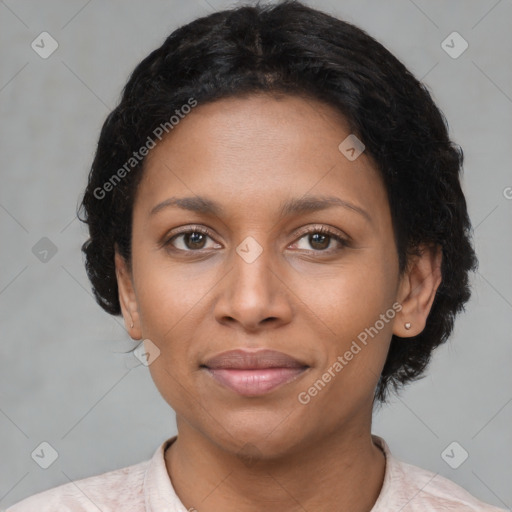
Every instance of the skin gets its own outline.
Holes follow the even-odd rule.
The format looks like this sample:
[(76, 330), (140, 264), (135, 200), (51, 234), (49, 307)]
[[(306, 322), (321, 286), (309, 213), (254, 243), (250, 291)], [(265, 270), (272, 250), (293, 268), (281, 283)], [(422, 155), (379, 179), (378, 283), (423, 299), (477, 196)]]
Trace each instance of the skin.
[[(406, 338), (422, 332), (440, 280), (441, 251), (424, 247), (422, 255), (412, 258), (404, 275), (400, 274), (386, 189), (372, 159), (365, 153), (350, 162), (337, 147), (351, 133), (345, 119), (331, 107), (315, 100), (291, 96), (254, 95), (199, 105), (148, 155), (134, 204), (131, 267), (116, 253), (116, 268), (122, 312), (132, 339), (149, 339), (161, 352), (148, 368), (160, 393), (177, 414), (178, 439), (165, 452), (166, 466), (176, 492), (186, 507), (201, 511), (370, 511), (379, 494), (385, 471), (385, 457), (371, 439), (373, 395), (393, 334)], [(211, 356), (239, 347), (276, 349), (304, 361), (310, 368), (299, 377), (261, 397), (244, 397), (216, 383), (199, 365)], [(397, 302), (403, 307), (306, 406), (298, 402), (298, 393), (308, 390), (349, 347), (357, 335), (373, 324)], [(351, 208), (336, 206), (318, 211), (278, 215), (283, 201), (306, 196), (335, 196), (366, 211), (369, 219)], [(204, 196), (224, 208), (218, 215), (197, 213), (173, 205), (151, 215), (152, 208), (171, 197)], [(235, 250), (248, 235), (256, 240), (263, 252), (249, 264)], [(344, 247), (333, 236), (323, 241), (298, 232), (307, 227), (311, 235), (321, 225), (349, 241)], [(193, 239), (183, 235), (169, 242), (178, 227), (209, 227), (210, 235)]]

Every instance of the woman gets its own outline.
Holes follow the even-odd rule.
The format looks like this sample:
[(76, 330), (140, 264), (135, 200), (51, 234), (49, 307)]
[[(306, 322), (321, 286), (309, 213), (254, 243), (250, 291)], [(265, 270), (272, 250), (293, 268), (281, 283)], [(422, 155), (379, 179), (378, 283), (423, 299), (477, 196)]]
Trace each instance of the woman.
[(176, 412), (178, 435), (163, 442), (151, 460), (44, 491), (11, 507), (10, 512), (62, 510), (183, 511), (309, 511), (348, 510), (358, 512), (458, 510), (497, 511), (447, 479), (394, 458), (383, 438), (371, 434), (372, 410), (392, 392), (423, 374), (433, 351), (451, 335), (454, 317), (471, 297), (467, 279), (476, 266), (465, 199), (459, 181), (464, 153), (448, 137), (446, 122), (427, 91), (393, 55), (359, 28), (294, 1), (271, 6), (244, 7), (212, 14), (181, 27), (137, 66), (125, 87), (121, 101), (104, 123), (82, 204), (91, 237), (84, 244), (87, 271), (99, 304), (110, 314), (122, 315), (131, 338), (143, 341), (137, 350), (163, 397)]

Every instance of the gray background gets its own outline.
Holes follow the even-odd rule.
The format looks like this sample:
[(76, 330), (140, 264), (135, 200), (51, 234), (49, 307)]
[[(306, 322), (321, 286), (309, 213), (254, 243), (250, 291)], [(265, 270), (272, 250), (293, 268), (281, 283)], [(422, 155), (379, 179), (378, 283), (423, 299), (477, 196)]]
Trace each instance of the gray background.
[[(179, 25), (235, 3), (217, 0), (163, 1), (65, 1), (7, 0), (0, 3), (0, 133), (1, 155), (0, 223), (0, 337), (0, 507), (4, 508), (34, 493), (74, 480), (147, 460), (162, 441), (175, 433), (174, 413), (160, 397), (146, 368), (124, 351), (135, 346), (125, 332), (122, 321), (104, 313), (92, 298), (79, 247), (87, 235), (83, 225), (74, 218), (102, 123), (119, 98), (120, 91), (133, 67)], [(465, 313), (459, 317), (452, 340), (437, 350), (428, 375), (375, 415), (373, 432), (384, 437), (397, 457), (450, 478), (481, 499), (504, 508), (512, 507), (512, 379), (511, 375), (512, 275), (510, 268), (512, 249), (512, 199), (506, 199), (511, 186), (510, 145), (512, 138), (512, 73), (510, 57), (512, 49), (512, 2), (508, 0), (441, 0), (345, 1), (327, 0), (308, 3), (364, 28), (402, 60), (417, 77), (424, 80), (449, 122), (452, 136), (466, 151), (464, 186), (473, 223), (480, 268), (474, 276), (474, 293)], [(56, 449), (60, 457), (46, 470), (37, 466), (30, 453), (45, 440)], [(48, 59), (42, 59), (30, 46), (41, 31), (48, 31), (60, 45)], [(440, 454), (454, 440), (468, 451), (470, 457), (457, 469), (450, 468)], [(450, 58), (440, 43), (455, 30), (469, 42), (469, 48), (457, 59)], [(42, 237), (48, 237), (58, 251), (44, 263), (31, 250)]]

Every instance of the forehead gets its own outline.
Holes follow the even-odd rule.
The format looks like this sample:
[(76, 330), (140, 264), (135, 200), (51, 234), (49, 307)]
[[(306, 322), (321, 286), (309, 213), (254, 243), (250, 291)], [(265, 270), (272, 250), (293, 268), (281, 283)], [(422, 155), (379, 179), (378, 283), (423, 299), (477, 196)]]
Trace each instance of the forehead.
[(350, 161), (340, 152), (339, 145), (351, 134), (348, 123), (337, 109), (314, 99), (288, 95), (279, 97), (261, 94), (240, 98), (227, 98), (195, 107), (146, 157), (143, 177), (137, 194), (139, 202), (144, 202), (148, 208), (172, 195), (221, 195), (226, 202), (233, 204), (245, 199), (263, 208), (270, 198), (299, 197), (309, 192), (317, 194), (335, 193), (348, 195), (357, 201), (365, 199), (377, 201), (382, 199), (383, 185), (373, 160), (363, 152), (356, 160)]

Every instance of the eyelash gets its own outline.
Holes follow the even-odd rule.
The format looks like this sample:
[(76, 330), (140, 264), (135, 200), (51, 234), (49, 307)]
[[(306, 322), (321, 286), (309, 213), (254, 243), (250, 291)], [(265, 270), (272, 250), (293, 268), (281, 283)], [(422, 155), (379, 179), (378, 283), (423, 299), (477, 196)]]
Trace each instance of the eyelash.
[[(180, 236), (193, 233), (198, 233), (209, 236), (213, 241), (214, 239), (211, 232), (207, 229), (200, 226), (190, 226), (174, 234), (169, 238), (166, 239), (162, 245), (175, 252), (192, 253), (199, 253), (205, 249), (191, 250), (184, 250), (173, 247), (172, 242)], [(338, 233), (324, 226), (318, 225), (320, 226), (314, 226), (300, 230), (297, 234), (298, 238), (296, 238), (294, 244), (300, 240), (305, 236), (311, 234), (320, 234), (328, 236), (338, 242), (341, 248), (349, 246), (349, 241), (338, 234)], [(309, 252), (328, 254), (341, 249), (331, 249), (319, 250), (311, 249)]]

